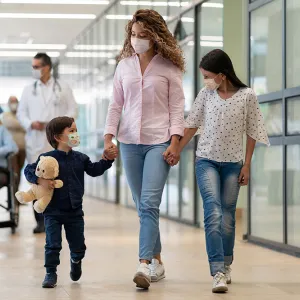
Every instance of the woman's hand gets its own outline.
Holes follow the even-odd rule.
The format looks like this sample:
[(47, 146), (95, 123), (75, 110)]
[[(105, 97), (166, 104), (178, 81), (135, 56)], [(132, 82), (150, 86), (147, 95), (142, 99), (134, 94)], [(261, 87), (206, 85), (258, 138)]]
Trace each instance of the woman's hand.
[(179, 140), (177, 139), (172, 139), (171, 145), (167, 148), (165, 152), (163, 153), (164, 159), (169, 165), (174, 166), (179, 162), (180, 158), (179, 144)]
[(104, 152), (102, 156), (103, 159), (106, 160), (113, 160), (118, 157), (118, 148), (114, 145), (115, 146), (110, 146), (110, 148), (106, 150), (104, 150)]
[(102, 156), (103, 159), (106, 160), (112, 160), (118, 157), (118, 149), (116, 145), (112, 142), (112, 135), (107, 135), (105, 136), (104, 145), (104, 152)]
[(239, 182), (241, 186), (247, 186), (249, 182), (250, 170), (250, 166), (248, 165), (244, 165), (241, 170), (238, 181)]

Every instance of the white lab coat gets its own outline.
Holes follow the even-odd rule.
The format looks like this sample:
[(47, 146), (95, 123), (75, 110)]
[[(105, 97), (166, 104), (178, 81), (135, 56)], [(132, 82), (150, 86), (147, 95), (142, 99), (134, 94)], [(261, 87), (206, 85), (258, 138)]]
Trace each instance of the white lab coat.
[[(24, 88), (20, 101), (18, 109), (17, 116), (21, 124), (26, 129), (25, 143), (26, 141), (26, 156), (28, 163), (32, 163), (36, 161), (39, 155), (52, 149), (47, 140), (46, 134), (45, 130), (41, 131), (31, 129), (31, 124), (36, 121), (47, 123), (54, 118), (60, 116), (67, 116), (76, 118), (77, 114), (77, 106), (71, 88), (65, 83), (60, 80), (56, 80), (58, 84), (54, 84), (54, 80), (52, 77), (45, 86), (41, 81), (37, 81), (36, 88), (36, 93), (34, 87), (34, 82)], [(59, 87), (59, 85), (61, 88), (61, 92)]]

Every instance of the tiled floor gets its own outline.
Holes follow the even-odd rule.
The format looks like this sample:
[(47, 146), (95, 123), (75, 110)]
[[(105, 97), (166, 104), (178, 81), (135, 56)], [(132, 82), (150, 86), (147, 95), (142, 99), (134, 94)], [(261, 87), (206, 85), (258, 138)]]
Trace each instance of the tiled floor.
[(236, 245), (235, 262), (233, 266), (233, 283), (228, 294), (217, 295), (211, 294), (211, 279), (209, 275), (205, 248), (203, 231), (165, 220), (160, 221), (164, 248), (163, 254), (167, 272), (167, 279), (152, 285), (149, 291), (137, 291), (132, 281), (137, 262), (138, 220), (134, 211), (95, 200), (85, 199), (87, 255), (83, 265), (83, 278), (77, 283), (72, 283), (69, 277), (69, 255), (67, 246), (64, 241), (59, 270), (59, 280), (57, 288), (52, 290), (45, 290), (40, 287), (44, 276), (43, 257), (44, 235), (36, 236), (32, 235), (33, 218), (30, 206), (22, 207), (20, 227), (17, 234), (12, 236), (9, 229), (0, 229), (0, 300), (53, 300), (57, 299), (92, 300), (132, 299), (175, 300), (211, 300), (216, 299), (249, 300), (300, 300), (300, 260), (296, 258), (274, 252), (245, 243), (238, 239)]

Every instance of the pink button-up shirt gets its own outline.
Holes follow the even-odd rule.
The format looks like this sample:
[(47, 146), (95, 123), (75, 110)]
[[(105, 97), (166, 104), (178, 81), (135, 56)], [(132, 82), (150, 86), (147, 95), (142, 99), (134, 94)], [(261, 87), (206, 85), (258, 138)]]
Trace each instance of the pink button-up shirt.
[[(163, 143), (169, 140), (172, 135), (178, 135), (183, 136), (184, 130), (184, 95), (182, 85), (182, 73), (173, 63), (157, 54), (149, 64), (142, 76), (138, 55), (133, 56), (122, 60), (117, 67), (114, 79), (113, 96), (109, 106), (105, 130), (105, 134), (111, 134), (117, 137), (120, 142), (128, 144), (142, 144), (149, 145)], [(122, 114), (118, 135), (117, 130), (121, 115)]]

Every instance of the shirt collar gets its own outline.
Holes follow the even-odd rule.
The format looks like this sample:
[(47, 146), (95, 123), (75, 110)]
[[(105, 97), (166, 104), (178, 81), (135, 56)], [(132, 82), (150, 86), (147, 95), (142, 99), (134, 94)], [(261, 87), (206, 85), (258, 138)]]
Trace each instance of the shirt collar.
[(46, 83), (45, 85), (41, 80), (38, 80), (38, 84), (41, 86), (45, 86), (48, 87), (53, 85), (54, 81), (54, 79), (52, 75), (50, 78)]
[(73, 152), (72, 148), (68, 153), (67, 153), (63, 151), (56, 149), (55, 150), (59, 155), (63, 156), (67, 156), (72, 154)]

